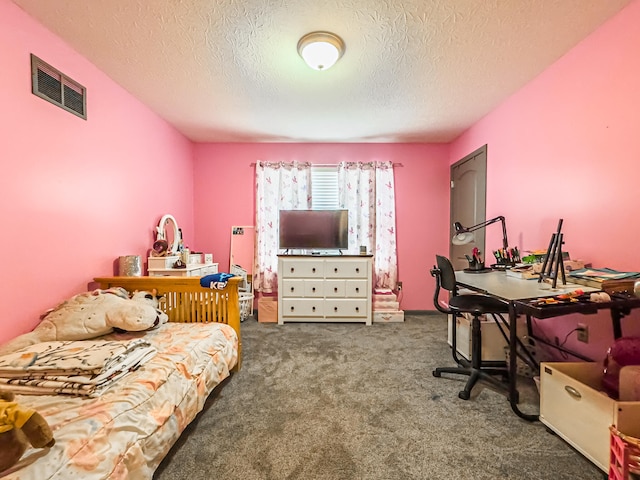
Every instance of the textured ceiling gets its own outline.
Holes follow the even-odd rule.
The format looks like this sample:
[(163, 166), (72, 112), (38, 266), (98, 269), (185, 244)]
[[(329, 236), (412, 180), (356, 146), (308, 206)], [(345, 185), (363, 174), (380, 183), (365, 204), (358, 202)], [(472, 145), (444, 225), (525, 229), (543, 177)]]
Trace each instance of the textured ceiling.
[[(12, 0), (192, 140), (204, 142), (449, 142), (554, 62), (632, 0), (111, 0)], [(320, 72), (308, 68), (297, 54), (296, 46), (300, 37), (313, 30), (326, 30), (340, 35), (346, 43), (346, 53), (331, 70)], [(55, 59), (42, 59), (56, 66)]]

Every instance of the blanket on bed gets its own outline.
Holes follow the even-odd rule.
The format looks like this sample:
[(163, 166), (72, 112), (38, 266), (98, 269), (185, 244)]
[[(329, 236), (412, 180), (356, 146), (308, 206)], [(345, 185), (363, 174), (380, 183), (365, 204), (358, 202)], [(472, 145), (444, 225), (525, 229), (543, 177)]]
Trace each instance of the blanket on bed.
[(156, 350), (147, 340), (137, 339), (129, 341), (100, 340), (43, 342), (0, 357), (0, 385), (4, 384), (17, 393), (30, 394), (45, 394), (60, 393), (91, 396), (98, 395), (124, 376), (140, 367), (156, 354)]
[(155, 469), (186, 427), (202, 409), (209, 394), (213, 388), (229, 375), (238, 358), (238, 337), (230, 325), (215, 323), (167, 323), (152, 331), (111, 334), (101, 339), (125, 342), (137, 339), (148, 340), (159, 352), (149, 361), (97, 397), (61, 395), (16, 395), (16, 400), (26, 407), (37, 410), (45, 417), (54, 432), (56, 443), (48, 452), (30, 448), (18, 464), (9, 471), (2, 473), (2, 480), (65, 480), (70, 479), (151, 480)]

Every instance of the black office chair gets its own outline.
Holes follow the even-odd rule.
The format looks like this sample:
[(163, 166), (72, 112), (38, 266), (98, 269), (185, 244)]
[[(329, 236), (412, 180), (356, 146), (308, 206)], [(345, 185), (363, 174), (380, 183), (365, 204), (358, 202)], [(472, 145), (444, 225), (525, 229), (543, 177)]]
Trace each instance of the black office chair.
[[(482, 352), (481, 324), (480, 315), (491, 315), (508, 314), (508, 303), (487, 295), (479, 294), (459, 294), (453, 267), (448, 258), (436, 254), (437, 265), (429, 272), (436, 278), (436, 287), (434, 297), (434, 303), (438, 311), (452, 315), (452, 355), (459, 367), (440, 367), (433, 370), (434, 377), (440, 377), (442, 373), (461, 374), (470, 376), (464, 388), (458, 395), (462, 400), (468, 400), (472, 389), (478, 380), (483, 380), (500, 390), (508, 394), (508, 385), (495, 377), (499, 375), (504, 379), (509, 377), (506, 362), (496, 361), (482, 361)], [(473, 316), (471, 338), (471, 362), (458, 355), (456, 344), (456, 317), (463, 313), (469, 313)], [(448, 291), (450, 295), (447, 306), (443, 306), (440, 302), (440, 289)]]

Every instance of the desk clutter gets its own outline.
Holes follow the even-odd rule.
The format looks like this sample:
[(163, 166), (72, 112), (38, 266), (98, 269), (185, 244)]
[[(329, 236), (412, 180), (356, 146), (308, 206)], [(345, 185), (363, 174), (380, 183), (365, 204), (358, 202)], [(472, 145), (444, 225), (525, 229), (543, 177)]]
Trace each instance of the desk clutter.
[[(147, 264), (147, 276), (203, 276), (218, 273), (218, 264), (213, 262), (213, 255), (209, 253), (191, 251), (184, 241), (182, 229), (178, 227), (177, 221), (172, 215), (168, 214), (162, 217), (157, 227), (154, 228), (155, 238), (148, 253)], [(117, 276), (143, 276), (142, 257), (138, 255), (119, 256)]]

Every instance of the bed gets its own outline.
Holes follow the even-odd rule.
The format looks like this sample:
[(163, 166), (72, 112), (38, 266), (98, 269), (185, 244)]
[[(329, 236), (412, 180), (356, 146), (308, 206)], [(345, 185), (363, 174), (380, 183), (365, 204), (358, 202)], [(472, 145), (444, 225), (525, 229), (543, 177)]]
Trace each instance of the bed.
[(217, 290), (201, 287), (197, 277), (106, 277), (95, 279), (99, 288), (123, 287), (130, 291), (155, 289), (166, 298), (162, 305), (170, 321), (153, 330), (142, 332), (111, 333), (101, 339), (127, 341), (143, 338), (158, 350), (152, 359), (94, 398), (65, 395), (17, 395), (17, 400), (25, 406), (34, 408), (46, 418), (52, 428), (57, 443), (49, 449), (29, 449), (14, 467), (0, 475), (4, 479), (34, 480), (80, 478), (87, 479), (150, 479), (161, 461), (186, 427), (202, 409), (210, 392), (241, 365), (240, 318), (238, 300), (238, 284), (241, 278), (230, 278), (225, 288)]

